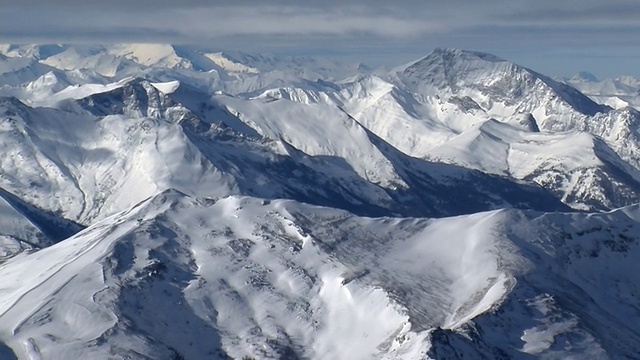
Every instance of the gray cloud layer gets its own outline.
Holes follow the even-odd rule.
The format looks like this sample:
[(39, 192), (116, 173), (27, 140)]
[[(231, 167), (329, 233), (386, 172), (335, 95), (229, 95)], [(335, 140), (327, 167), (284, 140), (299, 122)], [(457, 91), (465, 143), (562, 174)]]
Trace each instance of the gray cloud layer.
[(238, 2), (194, 0), (82, 0), (22, 0), (0, 7), (0, 42), (67, 42), (80, 41), (103, 42), (137, 42), (141, 41), (215, 44), (219, 46), (249, 50), (276, 49), (295, 49), (299, 51), (377, 54), (381, 57), (403, 53), (408, 57), (423, 53), (436, 46), (449, 46), (494, 51), (538, 50), (552, 53), (568, 47), (584, 53), (595, 49), (616, 48), (619, 53), (640, 46), (640, 2), (636, 0), (580, 0), (539, 0), (433, 1), (401, 0), (337, 1), (248, 0)]

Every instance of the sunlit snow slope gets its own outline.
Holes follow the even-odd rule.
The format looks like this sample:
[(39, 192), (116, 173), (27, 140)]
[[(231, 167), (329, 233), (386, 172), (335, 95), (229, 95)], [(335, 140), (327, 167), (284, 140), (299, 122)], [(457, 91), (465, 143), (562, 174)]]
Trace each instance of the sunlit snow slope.
[(194, 198), (169, 190), (125, 212), (103, 220), (67, 240), (34, 253), (18, 255), (1, 266), (0, 275), (5, 281), (0, 287), (0, 336), (19, 358), (106, 358), (111, 356), (209, 358), (218, 356), (270, 358), (284, 357), (339, 358), (420, 358), (427, 355), (446, 358), (457, 352), (469, 356), (579, 355), (584, 356), (632, 356), (638, 345), (638, 315), (631, 300), (639, 290), (635, 272), (640, 226), (636, 207), (601, 215), (545, 214), (516, 211), (499, 211), (438, 220), (358, 217), (344, 211), (313, 207), (290, 201), (268, 201), (241, 196), (218, 199)]
[(364, 359), (541, 358), (634, 359), (640, 351), (639, 274), (640, 113), (636, 110), (638, 82), (629, 77), (599, 82), (586, 74), (562, 82), (489, 54), (453, 49), (437, 49), (422, 58), (386, 71), (317, 58), (260, 55), (168, 44), (129, 44), (121, 45), (0, 45), (0, 359)]

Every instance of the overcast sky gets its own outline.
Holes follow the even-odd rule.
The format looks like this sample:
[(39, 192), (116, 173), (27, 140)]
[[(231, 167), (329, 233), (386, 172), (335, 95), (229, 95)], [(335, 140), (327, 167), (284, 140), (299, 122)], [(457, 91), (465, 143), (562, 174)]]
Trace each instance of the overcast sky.
[(573, 74), (580, 70), (590, 71), (601, 78), (626, 74), (640, 77), (640, 0), (443, 0), (439, 1), (399, 0), (326, 0), (322, 1), (262, 0), (209, 1), (203, 0), (0, 0), (0, 41), (12, 43), (67, 43), (80, 42), (103, 43), (128, 42), (151, 42), (204, 44), (222, 49), (301, 55), (322, 55), (339, 56), (373, 65), (397, 65), (423, 56), (436, 47), (452, 47), (490, 52), (552, 76)]

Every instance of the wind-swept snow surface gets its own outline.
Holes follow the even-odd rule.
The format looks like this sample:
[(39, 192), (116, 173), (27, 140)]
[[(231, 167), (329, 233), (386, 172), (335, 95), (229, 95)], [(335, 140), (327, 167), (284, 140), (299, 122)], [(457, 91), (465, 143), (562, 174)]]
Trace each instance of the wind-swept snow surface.
[(635, 358), (640, 351), (639, 285), (640, 191), (640, 114), (634, 107), (634, 92), (640, 85), (628, 77), (601, 83), (586, 74), (561, 82), (489, 54), (440, 48), (420, 59), (387, 72), (315, 58), (267, 56), (162, 44), (118, 45), (1, 45), (0, 52), (0, 359), (173, 359), (278, 358), (282, 359)]
[[(293, 356), (317, 358), (419, 358), (427, 356), (472, 356), (573, 355), (632, 356), (638, 345), (638, 315), (631, 300), (639, 289), (634, 266), (639, 250), (637, 237), (640, 233), (637, 207), (599, 215), (549, 214), (501, 211), (444, 219), (361, 218), (339, 210), (313, 207), (290, 201), (268, 201), (241, 196), (218, 199), (194, 198), (169, 190), (125, 212), (103, 220), (67, 240), (32, 254), (21, 254), (3, 263), (0, 308), (0, 338), (21, 358), (36, 353), (43, 358), (63, 358), (127, 356), (203, 358), (220, 356), (269, 358)], [(457, 341), (464, 343), (470, 339), (482, 345), (472, 350), (449, 348)], [(453, 339), (442, 343), (442, 335)]]

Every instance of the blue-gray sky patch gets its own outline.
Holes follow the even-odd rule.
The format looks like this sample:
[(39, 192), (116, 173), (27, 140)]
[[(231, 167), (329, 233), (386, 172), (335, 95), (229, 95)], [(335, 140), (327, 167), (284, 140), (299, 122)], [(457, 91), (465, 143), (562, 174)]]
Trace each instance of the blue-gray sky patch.
[(333, 54), (360, 60), (366, 63), (394, 65), (425, 54), (435, 47), (454, 47), (492, 52), (551, 75), (568, 75), (579, 70), (590, 70), (600, 77), (623, 74), (640, 75), (640, 68), (636, 65), (640, 46), (640, 4), (637, 0), (581, 1), (538, 0), (436, 1), (398, 0), (393, 2), (376, 0), (362, 1), (344, 1), (330, 0), (315, 2), (281, 0), (267, 1), (251, 0), (239, 2), (192, 0), (113, 0), (109, 1), (43, 0), (22, 0), (0, 7), (0, 42), (28, 42), (47, 43), (90, 42), (103, 43), (126, 42), (158, 42), (199, 44), (245, 51), (298, 54)]

